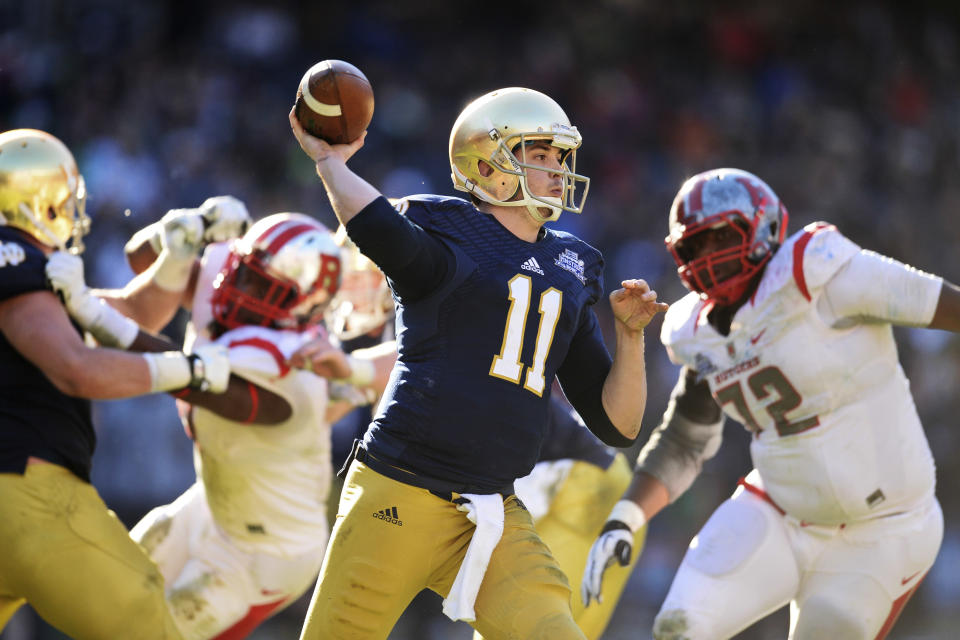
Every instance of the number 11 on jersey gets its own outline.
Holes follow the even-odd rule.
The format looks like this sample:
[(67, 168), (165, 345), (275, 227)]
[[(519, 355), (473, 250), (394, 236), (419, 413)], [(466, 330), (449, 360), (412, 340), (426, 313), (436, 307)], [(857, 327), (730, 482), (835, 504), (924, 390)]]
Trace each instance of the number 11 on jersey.
[[(517, 274), (508, 283), (510, 304), (501, 348), (499, 354), (494, 356), (489, 375), (519, 384), (524, 367), (520, 360), (526, 323), (532, 295), (532, 283), (530, 277), (522, 274)], [(540, 319), (533, 358), (533, 364), (528, 367), (524, 388), (542, 397), (545, 386), (544, 372), (546, 360), (552, 343), (562, 304), (562, 291), (551, 287), (543, 292), (540, 297), (539, 307)]]

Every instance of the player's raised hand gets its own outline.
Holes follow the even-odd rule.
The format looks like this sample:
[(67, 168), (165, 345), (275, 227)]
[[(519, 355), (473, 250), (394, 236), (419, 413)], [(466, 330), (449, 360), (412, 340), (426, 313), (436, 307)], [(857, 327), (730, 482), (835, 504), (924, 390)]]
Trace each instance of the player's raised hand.
[(621, 288), (612, 292), (609, 297), (611, 306), (615, 319), (631, 331), (639, 331), (646, 327), (657, 313), (664, 312), (670, 307), (666, 303), (658, 302), (656, 292), (651, 289), (646, 281), (641, 279), (622, 280)]
[(208, 242), (221, 242), (242, 236), (251, 224), (251, 217), (244, 203), (233, 196), (225, 195), (207, 198), (198, 209), (204, 224), (203, 241)]
[(204, 222), (199, 208), (171, 209), (161, 218), (161, 243), (163, 248), (168, 250), (176, 259), (187, 259), (195, 257), (198, 253), (204, 241)]
[(346, 144), (337, 144), (331, 145), (325, 141), (312, 135), (305, 130), (295, 115), (295, 109), (291, 108), (289, 115), (289, 120), (294, 134), (303, 151), (316, 163), (320, 162), (334, 156), (339, 157), (344, 163), (363, 146), (367, 131), (365, 131), (353, 142)]

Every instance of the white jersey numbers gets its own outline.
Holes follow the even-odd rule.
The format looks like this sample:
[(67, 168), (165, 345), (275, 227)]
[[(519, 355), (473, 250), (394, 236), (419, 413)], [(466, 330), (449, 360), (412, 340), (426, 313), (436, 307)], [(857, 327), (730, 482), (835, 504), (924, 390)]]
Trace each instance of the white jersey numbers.
[[(518, 273), (508, 283), (510, 304), (501, 348), (499, 354), (494, 356), (489, 375), (519, 384), (524, 365), (520, 360), (528, 312), (530, 307), (532, 286), (530, 277)], [(524, 388), (541, 397), (546, 385), (544, 374), (546, 362), (562, 306), (562, 292), (554, 288), (549, 288), (541, 294), (539, 304), (540, 317), (532, 365), (528, 367)]]
[[(793, 422), (786, 417), (787, 413), (799, 407), (802, 401), (801, 396), (777, 366), (768, 366), (750, 375), (745, 382), (758, 402), (773, 396), (777, 399), (763, 407), (772, 418), (778, 434), (782, 436), (791, 435), (802, 432), (819, 425), (818, 415)], [(732, 403), (734, 409), (742, 418), (745, 425), (756, 434), (763, 430), (751, 412), (740, 381), (730, 384), (715, 391), (716, 400), (722, 405)]]

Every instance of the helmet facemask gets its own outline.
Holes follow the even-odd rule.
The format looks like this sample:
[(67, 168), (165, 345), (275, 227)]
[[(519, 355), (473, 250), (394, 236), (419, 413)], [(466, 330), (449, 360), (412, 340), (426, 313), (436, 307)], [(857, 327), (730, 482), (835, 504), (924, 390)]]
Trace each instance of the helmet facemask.
[[(785, 237), (788, 213), (772, 190), (756, 176), (736, 169), (719, 169), (695, 176), (686, 182), (675, 199), (671, 210), (670, 233), (665, 242), (678, 267), (678, 276), (687, 288), (722, 306), (732, 305), (743, 299)], [(714, 234), (724, 232), (734, 234), (740, 239), (726, 242), (704, 254), (699, 249), (705, 239), (702, 234)]]
[(244, 237), (234, 243), (225, 264), (213, 285), (212, 308), (215, 321), (227, 330), (243, 326), (261, 326), (300, 331), (323, 320), (323, 313), (340, 286), (341, 272), (340, 252), (328, 230), (310, 217), (297, 214), (277, 214), (263, 219), (252, 227)]
[[(451, 131), (450, 156), (453, 183), (456, 189), (470, 193), (481, 201), (500, 206), (525, 206), (532, 217), (540, 223), (556, 220), (563, 211), (581, 213), (589, 188), (589, 178), (576, 173), (576, 152), (582, 143), (581, 135), (575, 126), (571, 125), (561, 108), (548, 96), (530, 89), (510, 88), (492, 92), (474, 101), (461, 114)], [(561, 197), (534, 195), (529, 188), (528, 179), (531, 170), (560, 174), (564, 186)], [(527, 147), (538, 142), (546, 142), (564, 152), (560, 170), (547, 168), (527, 160)], [(485, 176), (480, 168), (481, 160), (494, 170)]]

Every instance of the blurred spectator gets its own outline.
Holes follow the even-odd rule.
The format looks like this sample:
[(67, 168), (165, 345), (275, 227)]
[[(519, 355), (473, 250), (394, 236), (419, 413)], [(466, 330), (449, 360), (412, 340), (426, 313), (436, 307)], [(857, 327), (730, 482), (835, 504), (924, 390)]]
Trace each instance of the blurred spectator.
[[(90, 242), (108, 248), (177, 202), (199, 201), (211, 193), (230, 193), (245, 200), (256, 217), (284, 210), (305, 211), (330, 226), (336, 223), (316, 180), (305, 166), (285, 120), (303, 70), (325, 57), (348, 60), (363, 70), (373, 84), (377, 105), (367, 143), (352, 162), (387, 193), (452, 192), (445, 156), (450, 124), (468, 100), (505, 83), (543, 90), (575, 113), (585, 141), (577, 170), (592, 177), (590, 205), (582, 216), (564, 215), (557, 224), (604, 250), (608, 290), (623, 276), (645, 276), (667, 302), (682, 294), (662, 243), (671, 196), (687, 176), (714, 166), (734, 166), (760, 173), (790, 207), (792, 229), (826, 218), (854, 241), (956, 281), (960, 276), (960, 71), (960, 9), (948, 2), (833, 2), (737, 3), (721, 10), (709, 2), (677, 3), (605, 0), (592, 4), (560, 0), (544, 11), (520, 1), (490, 18), (457, 3), (367, 1), (333, 4), (128, 1), (0, 0), (0, 131), (21, 126), (48, 129), (75, 150), (89, 180), (89, 209), (96, 220)], [(954, 336), (922, 337), (899, 331), (901, 356), (938, 464), (938, 491), (947, 523), (941, 558), (898, 622), (896, 637), (954, 638), (960, 614), (954, 606), (960, 583), (953, 570), (960, 552), (960, 469), (955, 421), (960, 412), (960, 344)], [(101, 406), (95, 485), (128, 524), (185, 489), (192, 481), (189, 449), (171, 408), (134, 400)], [(750, 465), (739, 444), (727, 442), (688, 494), (651, 526), (647, 546), (606, 637), (645, 638), (687, 541)], [(470, 638), (470, 629), (431, 617), (440, 607), (418, 601), (390, 638)], [(649, 413), (656, 420), (677, 374), (653, 338), (648, 341)], [(122, 280), (120, 249), (90, 252), (104, 263), (89, 266), (90, 284), (105, 287)], [(291, 637), (300, 628), (306, 608), (300, 602), (259, 630), (253, 638)], [(26, 612), (0, 639), (56, 638), (26, 620)], [(785, 615), (745, 631), (743, 638), (784, 637)], [(532, 46), (517, 47), (510, 36), (522, 23), (538, 30)], [(179, 336), (182, 317), (167, 330)]]

